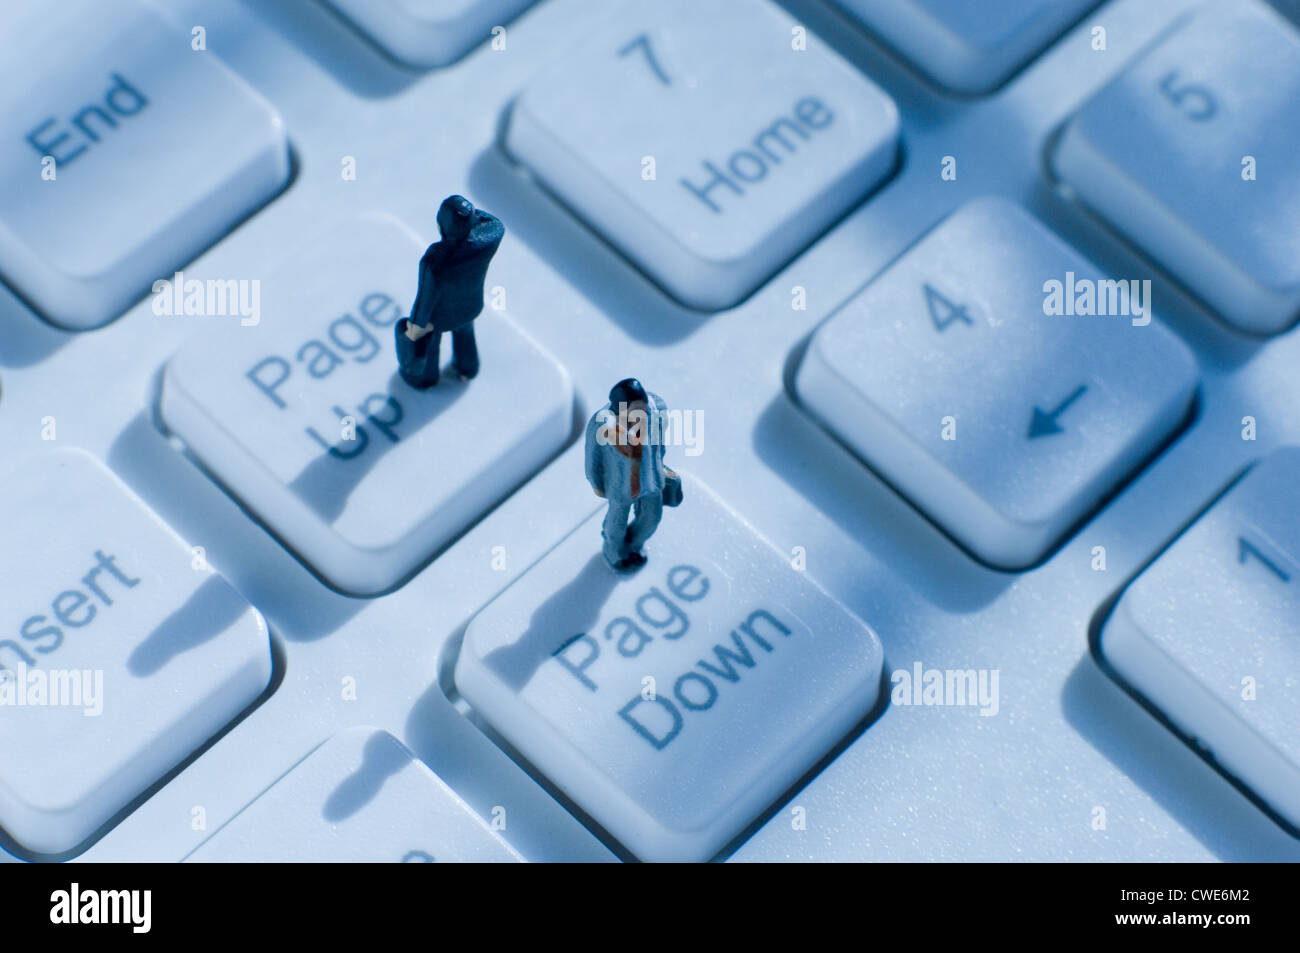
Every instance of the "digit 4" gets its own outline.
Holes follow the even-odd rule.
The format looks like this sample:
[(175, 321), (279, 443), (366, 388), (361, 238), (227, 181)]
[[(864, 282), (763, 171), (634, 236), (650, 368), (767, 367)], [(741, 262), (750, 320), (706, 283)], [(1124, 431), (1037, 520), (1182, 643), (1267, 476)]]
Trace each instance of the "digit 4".
[(923, 287), (928, 310), (935, 326), (938, 331), (943, 332), (955, 322), (960, 321), (973, 327), (974, 322), (964, 305), (957, 305), (927, 283)]

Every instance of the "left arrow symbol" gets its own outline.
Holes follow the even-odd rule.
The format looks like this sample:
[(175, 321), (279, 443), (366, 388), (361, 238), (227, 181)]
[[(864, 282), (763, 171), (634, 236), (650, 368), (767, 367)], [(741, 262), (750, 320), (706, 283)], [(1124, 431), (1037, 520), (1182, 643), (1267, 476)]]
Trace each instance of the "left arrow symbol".
[(1058, 422), (1058, 418), (1076, 401), (1086, 393), (1088, 389), (1086, 385), (1081, 385), (1051, 411), (1044, 411), (1036, 405), (1033, 410), (1027, 436), (1032, 439), (1060, 433), (1065, 430)]

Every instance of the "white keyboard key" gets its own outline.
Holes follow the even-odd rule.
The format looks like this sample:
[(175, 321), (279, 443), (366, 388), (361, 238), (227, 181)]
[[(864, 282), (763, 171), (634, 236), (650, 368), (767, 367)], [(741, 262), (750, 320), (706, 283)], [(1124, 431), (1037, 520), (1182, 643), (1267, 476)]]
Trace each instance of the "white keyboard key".
[(634, 574), (615, 573), (601, 556), (601, 512), (595, 513), (470, 621), (454, 676), (463, 696), (534, 765), (639, 858), (654, 861), (703, 861), (715, 855), (858, 723), (877, 701), (883, 658), (877, 635), (800, 572), (702, 485), (687, 477), (683, 505), (668, 512), (647, 547), (648, 563)]
[[(1188, 414), (1196, 385), (1194, 362), (1187, 348), (1149, 315), (1048, 315), (1048, 281), (1060, 282), (1063, 299), (1083, 306), (1083, 288), (1098, 289), (1099, 271), (1015, 204), (999, 198), (983, 198), (963, 205), (840, 309), (814, 335), (795, 378), (800, 400), (854, 451), (973, 554), (998, 568), (1019, 569), (1035, 563), (1172, 434)], [(1115, 298), (1101, 285), (1107, 311), (1139, 298)], [(1141, 305), (1149, 308), (1149, 296), (1138, 285)]]
[(1163, 265), (1229, 323), (1248, 332), (1268, 335), (1288, 328), (1300, 313), (1300, 125), (1295, 118), (1300, 96), (1300, 33), (1265, 4), (1244, 0), (1238, 3), (1209, 3), (1100, 92), (1070, 122), (1053, 159), (1058, 174), (1084, 201)]
[(210, 52), (191, 49), (190, 38), (135, 1), (68, 0), (57, 5), (14, 3), (0, 6), (0, 36), (6, 37), (5, 82), (0, 88), (0, 182), (0, 275), (51, 322), (79, 330), (108, 322), (149, 291), (155, 279), (172, 274), (281, 189), (289, 175), (288, 146), (279, 115)]
[(1107, 663), (1178, 728), (1292, 826), (1300, 829), (1300, 588), (1300, 520), (1295, 509), (1300, 478), (1300, 449), (1287, 447), (1255, 466), (1131, 583), (1103, 627), (1099, 646)]
[(967, 0), (834, 0), (838, 5), (884, 39), (939, 85), (959, 93), (976, 94), (990, 91), (1005, 82), (1088, 9), (1096, 5), (1098, 0), (998, 0), (992, 3)]
[(217, 574), (196, 560), (191, 550), (103, 466), (85, 452), (68, 450), (37, 454), (0, 478), (0, 733), (0, 827), (31, 852), (51, 854), (70, 850), (235, 718), (268, 687), (272, 668), (268, 631), (262, 617)]
[(396, 586), (557, 452), (572, 430), (573, 391), (566, 371), (503, 314), (487, 306), (474, 325), (483, 369), (468, 383), (450, 369), (450, 339), (443, 341), (444, 375), (438, 385), (422, 391), (409, 387), (398, 376), (393, 326), (410, 312), (424, 244), (395, 220), (373, 216), (344, 223), (261, 284), (259, 321), (246, 326), (243, 318), (214, 319), (166, 365), (161, 404), (162, 418), (212, 474), (325, 580), (345, 592), (371, 594)]
[(506, 140), (507, 150), (584, 219), (683, 304), (706, 311), (730, 307), (749, 294), (885, 179), (895, 165), (899, 131), (896, 107), (882, 91), (814, 37), (803, 51), (792, 49), (794, 21), (766, 0), (662, 0), (619, 6), (590, 36), (528, 85), (513, 107)]
[(492, 29), (503, 24), (531, 4), (535, 0), (327, 0), (338, 10), (391, 56), (408, 65), (424, 68), (445, 66), (492, 37)]
[(359, 727), (343, 731), (319, 747), (185, 859), (197, 862), (410, 862), (517, 862), (523, 859), (451, 790), (392, 735), (379, 729)]

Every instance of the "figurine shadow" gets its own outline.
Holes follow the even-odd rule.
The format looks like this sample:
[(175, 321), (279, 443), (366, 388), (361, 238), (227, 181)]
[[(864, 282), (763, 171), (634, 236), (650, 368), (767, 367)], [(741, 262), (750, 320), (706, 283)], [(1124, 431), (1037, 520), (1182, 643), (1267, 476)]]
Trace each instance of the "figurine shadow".
[[(289, 487), (326, 521), (332, 523), (342, 514), (351, 494), (371, 470), (391, 451), (447, 410), (473, 386), (472, 381), (463, 381), (448, 363), (438, 384), (425, 390), (418, 390), (405, 383), (397, 372), (390, 377), (385, 395), (388, 401), (371, 413), (387, 414), (394, 405), (400, 409), (400, 416), (392, 423), (384, 422), (384, 426), (396, 432), (399, 428), (403, 436), (395, 441), (365, 417), (357, 415), (356, 431), (366, 441), (342, 441), (316, 458), (295, 477)], [(350, 458), (338, 455), (356, 454)]]
[[(208, 560), (248, 601), (260, 609), (279, 635), (290, 641), (313, 641), (331, 634), (364, 607), (367, 601), (323, 590), (319, 579), (302, 560), (285, 548), (268, 526), (241, 504), (237, 496), (195, 458), (179, 452), (168, 440), (163, 429), (146, 411), (136, 415), (111, 444), (106, 461), (158, 515), (184, 539), (206, 543)], [(142, 667), (150, 664), (152, 648), (139, 660)], [(288, 628), (272, 620), (293, 623)]]
[(361, 765), (351, 774), (342, 780), (327, 797), (321, 811), (322, 819), (331, 824), (341, 823), (357, 813), (379, 793), (386, 781), (410, 763), (406, 753), (385, 735), (377, 734), (369, 739), (364, 747)]
[(132, 675), (142, 678), (154, 675), (176, 656), (205, 644), (225, 632), (249, 608), (222, 577), (214, 575), (202, 583), (185, 602), (160, 623), (132, 652), (127, 661), (127, 668)]
[(541, 666), (572, 638), (586, 632), (596, 621), (614, 589), (625, 577), (611, 568), (601, 553), (597, 552), (583, 567), (572, 581), (556, 591), (534, 611), (527, 630), (514, 642), (494, 650), (485, 657), (485, 664), (517, 694), (523, 690)]

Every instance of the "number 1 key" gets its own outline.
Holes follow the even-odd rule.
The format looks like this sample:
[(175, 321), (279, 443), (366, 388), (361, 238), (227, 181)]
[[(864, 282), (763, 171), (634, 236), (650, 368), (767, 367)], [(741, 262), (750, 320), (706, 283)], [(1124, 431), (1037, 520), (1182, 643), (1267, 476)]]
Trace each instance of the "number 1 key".
[(1102, 629), (1101, 654), (1118, 675), (1163, 714), (1178, 729), (1292, 827), (1300, 830), (1300, 709), (1295, 688), (1300, 681), (1300, 521), (1295, 516), (1296, 487), (1300, 482), (1300, 448), (1288, 447), (1259, 462), (1129, 585)]

